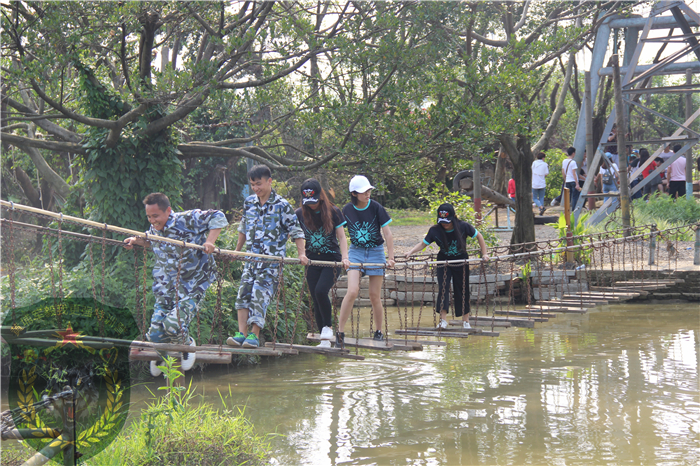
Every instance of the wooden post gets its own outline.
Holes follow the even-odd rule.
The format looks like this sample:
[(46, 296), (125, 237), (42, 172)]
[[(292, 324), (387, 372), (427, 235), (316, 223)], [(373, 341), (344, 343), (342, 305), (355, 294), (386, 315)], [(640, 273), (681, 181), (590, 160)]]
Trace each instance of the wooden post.
[(480, 159), (480, 155), (477, 154), (474, 159), (473, 174), (474, 185), (473, 190), (473, 197), (474, 205), (476, 216), (477, 225), (481, 225), (481, 203), (482, 199), (481, 192), (481, 180)]
[(652, 230), (650, 235), (649, 244), (649, 254), (648, 265), (655, 265), (656, 240), (656, 232), (657, 232), (655, 224), (652, 224)]
[(700, 227), (695, 226), (695, 240), (694, 261), (694, 265), (700, 265)]
[(622, 88), (619, 63), (617, 53), (611, 57), (613, 68), (613, 74), (615, 105), (617, 128), (617, 145), (619, 157), (620, 193), (620, 203), (622, 214), (622, 221), (625, 237), (630, 236), (630, 206), (629, 187), (627, 169), (628, 166), (627, 161), (626, 133), (627, 129), (625, 121), (625, 107), (622, 96)]
[[(686, 171), (685, 175), (686, 179), (686, 198), (690, 200), (694, 198), (693, 191), (693, 161), (692, 148), (685, 153), (686, 161)], [(686, 121), (689, 120), (692, 114), (692, 91), (685, 94), (685, 113)], [(686, 85), (690, 86), (692, 83), (692, 71), (688, 68), (686, 71)], [(688, 137), (692, 137), (689, 133)]]
[[(585, 107), (586, 129), (586, 153), (587, 167), (588, 171), (587, 176), (594, 176), (596, 167), (592, 167), (592, 161), (593, 161), (595, 148), (593, 140), (593, 129), (592, 104), (591, 81), (590, 71), (586, 71), (584, 76), (585, 82)], [(588, 200), (588, 207), (590, 211), (595, 210), (596, 199), (591, 197)]]
[[(572, 239), (573, 235), (571, 229), (571, 217), (570, 190), (565, 187), (563, 191), (564, 210), (564, 214), (567, 227), (566, 232), (566, 247), (573, 246), (573, 241)], [(573, 262), (573, 252), (566, 250), (566, 262)]]

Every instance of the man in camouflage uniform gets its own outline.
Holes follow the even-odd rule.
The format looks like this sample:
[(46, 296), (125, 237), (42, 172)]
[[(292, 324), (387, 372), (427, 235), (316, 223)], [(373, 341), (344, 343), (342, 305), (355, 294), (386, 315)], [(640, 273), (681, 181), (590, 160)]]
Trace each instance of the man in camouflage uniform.
[[(193, 338), (189, 336), (189, 325), (197, 313), (199, 303), (210, 284), (216, 279), (214, 259), (210, 255), (215, 249), (214, 244), (222, 229), (228, 225), (225, 215), (218, 210), (173, 212), (168, 197), (161, 193), (151, 193), (143, 201), (151, 228), (146, 232), (147, 236), (167, 238), (202, 245), (205, 251), (192, 248), (181, 248), (171, 242), (149, 241), (139, 237), (132, 237), (125, 240), (127, 249), (131, 249), (135, 244), (151, 248), (156, 256), (156, 262), (153, 269), (153, 291), (155, 298), (155, 306), (149, 330), (146, 336), (149, 341), (156, 343), (167, 343), (196, 345)], [(196, 353), (182, 353), (182, 369), (187, 370), (193, 366)], [(161, 373), (153, 361), (150, 372), (155, 376)]]
[[(302, 265), (309, 263), (305, 255), (304, 235), (294, 211), (289, 202), (277, 194), (272, 188), (271, 170), (265, 165), (259, 165), (252, 168), (247, 174), (254, 194), (245, 199), (243, 213), (239, 228), (239, 233), (236, 250), (240, 251), (244, 243), (248, 253), (285, 257), (286, 243), (290, 235), (296, 243)], [(255, 348), (259, 346), (260, 330), (264, 327), (266, 312), (274, 294), (280, 269), (279, 262), (255, 259), (245, 265), (236, 302), (239, 330), (234, 336), (227, 339), (228, 345)], [(252, 333), (247, 333), (249, 325)]]

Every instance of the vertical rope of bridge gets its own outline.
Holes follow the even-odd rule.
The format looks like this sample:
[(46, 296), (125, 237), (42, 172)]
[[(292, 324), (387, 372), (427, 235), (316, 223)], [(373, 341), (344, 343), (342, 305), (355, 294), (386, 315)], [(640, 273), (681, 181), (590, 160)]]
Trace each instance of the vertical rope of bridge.
[[(183, 244), (180, 248), (180, 256), (178, 261), (178, 265), (176, 278), (175, 289), (176, 305), (175, 309), (178, 320), (178, 324), (181, 338), (184, 338), (184, 336), (180, 314), (180, 308), (179, 304), (180, 300), (179, 295), (179, 291), (181, 276), (181, 271), (182, 263), (184, 255), (185, 247), (185, 243), (183, 240)], [(184, 344), (188, 344), (188, 341), (181, 341), (180, 343)]]
[(14, 241), (14, 223), (13, 219), (14, 203), (11, 203), (12, 208), (9, 212), (9, 254), (10, 262), (9, 273), (10, 297), (12, 317), (13, 327), (17, 327), (16, 320), (16, 315), (15, 311), (16, 305), (16, 271), (14, 250), (15, 246)]
[[(291, 336), (289, 343), (290, 345), (294, 345), (299, 316), (302, 312), (302, 306), (304, 293), (307, 289), (310, 295), (311, 291), (309, 286), (306, 277), (308, 270), (308, 266), (302, 266), (304, 271), (301, 289), (299, 293), (298, 301), (297, 305), (294, 319), (294, 323)], [(335, 269), (331, 269), (331, 273), (335, 275)]]
[(278, 273), (279, 279), (277, 288), (275, 294), (276, 309), (274, 322), (273, 335), (273, 349), (276, 349), (278, 326), (279, 317), (280, 311), (280, 296), (282, 296), (283, 309), (282, 312), (285, 312), (284, 305), (284, 262), (279, 260)]
[[(63, 266), (62, 249), (62, 226), (63, 218), (62, 213), (58, 225), (58, 246), (59, 256), (58, 260), (59, 282), (58, 292), (59, 298), (62, 301), (64, 297), (63, 286), (63, 275), (62, 270)], [(62, 311), (62, 304), (61, 302), (61, 313)]]
[[(494, 270), (496, 278), (497, 282), (498, 280), (499, 275), (500, 277), (499, 259), (496, 257), (494, 260)], [(503, 301), (502, 297), (498, 299), (500, 309), (500, 313), (502, 316), (503, 312)], [(494, 330), (495, 318), (493, 319), (492, 320), (492, 329), (491, 327), (492, 333)], [(495, 314), (495, 298), (494, 300), (494, 316)], [(500, 291), (499, 289), (498, 293), (499, 297), (501, 295)]]
[[(134, 303), (137, 313), (139, 313), (142, 311), (139, 300), (140, 300), (140, 284), (139, 280), (138, 257), (137, 252), (135, 247), (132, 250), (134, 261), (134, 288), (135, 294), (134, 299), (135, 299)], [(96, 297), (94, 281), (94, 268), (92, 254), (92, 244), (89, 245), (90, 259), (90, 264), (92, 279), (92, 285), (93, 297), (96, 301)], [(137, 315), (136, 321), (138, 326), (142, 319), (142, 316)], [(143, 329), (139, 328), (140, 332)]]
[(104, 338), (104, 320), (105, 316), (104, 312), (105, 294), (105, 275), (106, 253), (106, 240), (107, 224), (105, 223), (103, 231), (102, 240), (102, 245), (101, 252), (102, 256), (101, 277), (101, 289), (100, 312), (100, 335)]
[(509, 297), (507, 309), (506, 314), (506, 320), (510, 319), (511, 306), (515, 307), (514, 306), (514, 260), (510, 259), (510, 270), (509, 293)]
[(51, 236), (46, 234), (49, 256), (49, 262), (51, 282), (52, 295), (54, 303), (54, 312), (56, 317), (58, 329), (62, 327), (60, 312), (58, 308), (57, 294), (56, 292), (55, 281), (54, 266), (52, 246), (50, 238)]
[[(395, 281), (397, 290), (396, 299), (396, 303), (398, 311), (399, 321), (399, 328), (404, 328), (406, 331), (408, 327), (408, 310), (409, 304), (408, 299), (408, 275), (409, 267), (406, 265), (403, 270), (404, 270), (404, 281), (403, 279), (405, 293), (404, 308), (404, 318), (402, 323), (401, 308), (398, 291), (398, 285), (399, 281), (397, 272), (395, 275)], [(411, 287), (411, 292), (412, 296), (411, 301), (411, 308), (413, 305), (413, 297), (414, 293), (415, 285), (412, 280)], [(407, 341), (408, 334), (404, 331), (404, 341)]]
[[(540, 317), (543, 318), (542, 294), (543, 293), (542, 288), (542, 259), (541, 261), (542, 256), (538, 256), (536, 261), (537, 275), (537, 282), (538, 287), (537, 288), (539, 292), (539, 296), (535, 298), (537, 303), (539, 303), (540, 313)], [(531, 308), (532, 307), (528, 306), (528, 319), (531, 315)]]
[[(147, 312), (146, 308), (147, 302), (147, 247), (143, 245), (142, 250), (143, 255), (142, 264), (142, 297), (141, 301), (142, 305), (142, 310), (143, 322), (142, 329), (143, 327), (142, 341), (145, 341), (146, 335), (148, 331), (149, 326), (147, 318)], [(146, 239), (148, 242), (148, 238), (146, 235)]]
[[(467, 312), (467, 308), (471, 309), (470, 304), (471, 298), (471, 294), (466, 292), (471, 290), (470, 289), (471, 284), (469, 280), (467, 280), (467, 273), (469, 270), (469, 266), (465, 261), (462, 265), (462, 312), (463, 314), (462, 319), (466, 314), (468, 322), (470, 321), (470, 317), (465, 313)], [(452, 285), (456, 288), (457, 284)], [(462, 331), (462, 329), (459, 330)]]
[[(423, 272), (422, 274), (423, 278), (422, 293), (423, 299), (421, 299), (420, 303), (418, 321), (416, 322), (414, 317), (414, 313), (415, 307), (412, 302), (411, 315), (411, 326), (416, 328), (420, 328), (420, 324), (424, 303), (424, 297), (426, 292), (426, 288), (428, 277), (426, 273), (426, 269), (429, 268), (427, 265), (423, 265)], [(415, 268), (412, 268), (412, 279), (415, 283)], [(416, 332), (414, 336), (414, 341), (418, 341), (418, 332)]]
[[(446, 317), (448, 317), (450, 310), (449, 302), (450, 304), (449, 296), (446, 296), (447, 284), (447, 268), (449, 265), (445, 262), (443, 270), (443, 280), (441, 290), (442, 294), (438, 293), (439, 295), (439, 303), (437, 303), (437, 308), (440, 314), (439, 314), (438, 318), (440, 318), (442, 311), (442, 304), (446, 298), (447, 299), (448, 307), (446, 311)], [(438, 338), (441, 338), (442, 331), (443, 329), (438, 325)]]
[[(438, 310), (439, 304), (437, 301), (436, 293), (437, 277), (437, 266), (433, 265), (428, 266), (431, 273), (431, 285), (432, 301), (434, 305), (434, 310)], [(436, 319), (436, 312), (432, 312), (433, 320), (433, 328), (436, 328), (437, 324)]]
[[(331, 302), (333, 318), (332, 322), (332, 328), (334, 328), (336, 335), (338, 331), (338, 312), (337, 299), (338, 301), (337, 292), (337, 282), (341, 275), (343, 271), (339, 271), (337, 279), (334, 282), (331, 289)], [(309, 292), (309, 310), (311, 311), (312, 317), (311, 321), (314, 322), (314, 313), (312, 305), (312, 298)]]
[[(387, 270), (385, 267), (384, 272), (384, 276), (382, 282), (382, 286), (380, 292), (382, 293), (379, 299), (383, 301), (384, 323), (384, 337), (385, 345), (389, 347), (388, 328), (388, 320), (387, 297), (386, 291), (387, 275)], [(394, 277), (397, 275), (394, 271)]]
[[(356, 328), (352, 328), (352, 322), (351, 324), (352, 334), (356, 341), (355, 352), (356, 355), (359, 354), (360, 324), (360, 314), (361, 306), (356, 306), (357, 301), (353, 301), (353, 312), (356, 308), (357, 315), (355, 321)], [(370, 310), (370, 333), (372, 326), (372, 314), (374, 313)], [(361, 290), (361, 286), (358, 285), (359, 290)], [(360, 294), (359, 299), (362, 299)], [(361, 278), (360, 281), (361, 284)]]
[[(99, 321), (101, 315), (97, 309), (97, 301), (95, 284), (94, 271), (94, 264), (92, 248), (92, 242), (87, 247), (88, 251), (89, 261), (90, 266), (91, 286), (92, 293), (93, 297), (93, 310), (97, 316)], [(137, 297), (138, 295), (138, 289), (137, 291)], [(101, 336), (105, 336), (102, 334), (101, 332)]]
[(218, 332), (218, 341), (223, 341), (221, 320), (222, 312), (222, 296), (223, 280), (226, 275), (227, 262), (220, 254), (219, 259), (222, 262), (220, 267), (217, 262), (214, 262), (217, 276), (217, 282), (216, 301), (214, 313), (212, 320), (212, 329), (210, 332), (208, 343), (212, 344), (214, 340), (214, 329), (216, 328)]

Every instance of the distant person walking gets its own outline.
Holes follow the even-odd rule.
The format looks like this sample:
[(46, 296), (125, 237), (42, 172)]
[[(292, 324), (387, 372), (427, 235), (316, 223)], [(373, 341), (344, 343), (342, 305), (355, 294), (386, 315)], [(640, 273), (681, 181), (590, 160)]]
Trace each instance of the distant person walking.
[[(685, 156), (679, 156), (668, 168), (669, 190), (669, 195), (673, 198), (682, 197), (686, 195), (686, 167), (687, 161)], [(680, 151), (681, 147), (679, 144), (674, 147), (674, 152), (676, 153)]]
[(549, 169), (547, 163), (544, 161), (546, 156), (545, 152), (541, 152), (537, 155), (537, 159), (532, 163), (532, 185), (533, 201), (540, 210), (538, 215), (542, 216), (546, 209), (544, 205), (544, 201), (546, 188), (546, 182), (545, 178), (549, 173)]
[[(606, 194), (613, 191), (617, 191), (617, 185), (619, 182), (619, 167), (614, 163), (610, 161), (606, 158), (601, 166), (597, 177), (602, 185), (602, 191)], [(604, 197), (604, 202), (607, 202), (610, 197)]]
[(571, 198), (571, 209), (574, 209), (580, 196), (581, 188), (578, 182), (578, 167), (574, 158), (577, 150), (573, 147), (569, 147), (567, 150), (568, 157), (562, 161), (562, 176), (565, 182), (565, 187), (569, 189)]

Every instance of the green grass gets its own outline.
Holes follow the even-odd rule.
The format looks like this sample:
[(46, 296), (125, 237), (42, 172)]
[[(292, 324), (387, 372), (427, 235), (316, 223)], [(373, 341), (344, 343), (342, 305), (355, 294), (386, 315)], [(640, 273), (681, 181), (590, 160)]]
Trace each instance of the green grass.
[(400, 226), (429, 226), (434, 224), (436, 220), (435, 216), (432, 212), (408, 209), (410, 210), (388, 209), (389, 214), (393, 220), (390, 225), (391, 227)]

